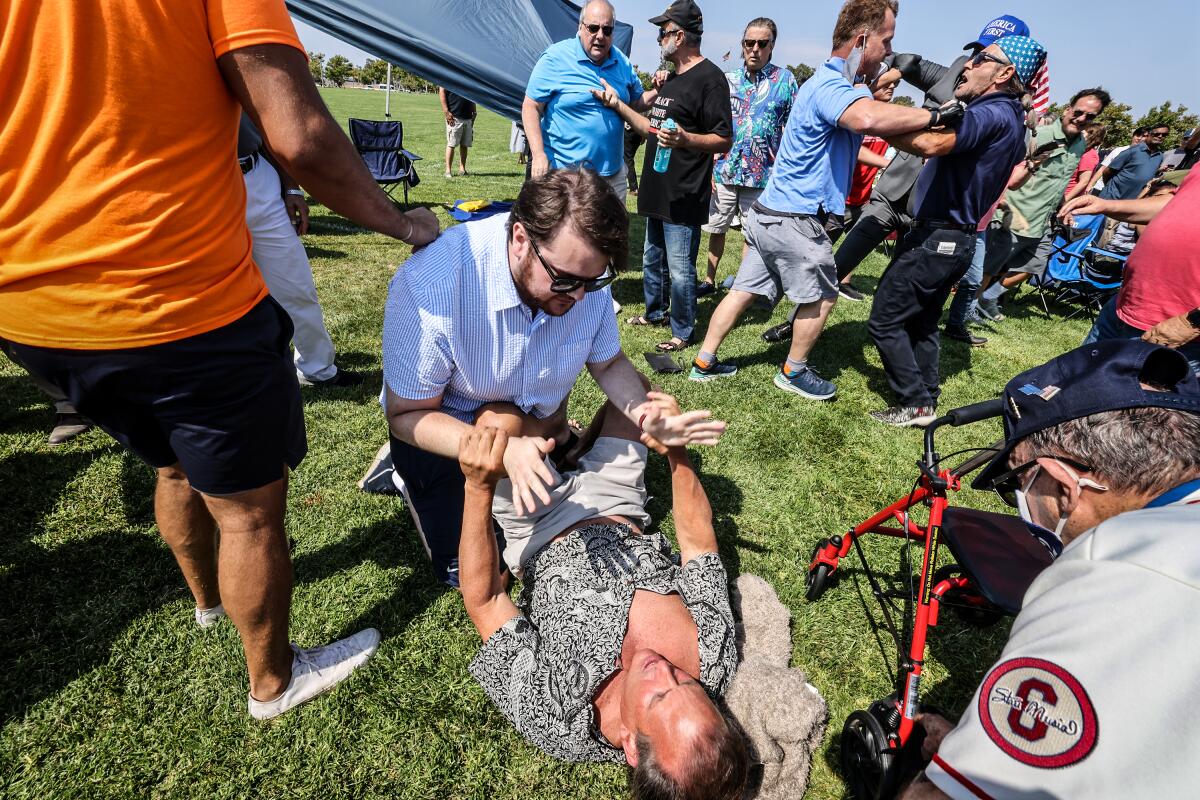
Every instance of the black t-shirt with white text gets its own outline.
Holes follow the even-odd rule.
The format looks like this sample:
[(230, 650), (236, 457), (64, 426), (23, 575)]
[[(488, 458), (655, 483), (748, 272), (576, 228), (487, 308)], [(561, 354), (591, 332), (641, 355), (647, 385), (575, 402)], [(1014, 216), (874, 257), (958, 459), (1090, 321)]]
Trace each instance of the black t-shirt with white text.
[[(710, 199), (713, 154), (685, 148), (674, 148), (666, 174), (652, 169), (657, 152), (657, 136), (651, 136), (647, 143), (638, 197), (638, 214), (681, 225), (701, 225), (707, 223)], [(656, 129), (669, 117), (685, 132), (732, 137), (732, 124), (728, 82), (722, 70), (709, 60), (705, 59), (681, 74), (673, 74), (661, 88), (650, 112), (650, 125)]]

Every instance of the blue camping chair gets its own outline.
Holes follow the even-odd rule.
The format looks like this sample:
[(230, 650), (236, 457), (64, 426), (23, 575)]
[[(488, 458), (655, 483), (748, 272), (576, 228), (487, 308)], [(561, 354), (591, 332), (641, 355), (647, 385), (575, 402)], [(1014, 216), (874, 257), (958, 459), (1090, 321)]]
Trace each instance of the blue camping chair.
[(1127, 255), (1093, 245), (1104, 226), (1104, 216), (1076, 218), (1074, 227), (1068, 227), (1055, 219), (1052, 229), (1055, 235), (1045, 275), (1032, 281), (1046, 314), (1050, 316), (1049, 303), (1054, 302), (1075, 306), (1066, 320), (1085, 312), (1092, 321), (1107, 300), (1119, 289)]
[(351, 118), (349, 122), (350, 136), (356, 149), (362, 157), (372, 176), (390, 197), (398, 186), (403, 186), (404, 206), (408, 206), (408, 188), (417, 186), (420, 181), (416, 171), (414, 162), (422, 158), (403, 148), (403, 129), (400, 121), (382, 121)]

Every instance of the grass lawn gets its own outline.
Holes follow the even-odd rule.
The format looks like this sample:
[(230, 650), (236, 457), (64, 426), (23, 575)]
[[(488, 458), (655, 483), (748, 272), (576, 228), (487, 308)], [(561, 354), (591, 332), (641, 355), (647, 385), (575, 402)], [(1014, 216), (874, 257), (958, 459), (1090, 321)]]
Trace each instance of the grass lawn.
[[(432, 581), (406, 509), (397, 500), (363, 495), (353, 485), (386, 434), (380, 406), (380, 332), (388, 278), (410, 250), (315, 207), (307, 247), (341, 364), (370, 375), (362, 387), (305, 393), (309, 454), (290, 486), (288, 518), (295, 570), (291, 636), (304, 647), (373, 625), (385, 636), (376, 658), (343, 687), (270, 724), (255, 723), (246, 713), (247, 683), (237, 634), (228, 622), (203, 632), (192, 622), (191, 599), (152, 518), (152, 472), (97, 430), (53, 452), (45, 443), (53, 411), (14, 365), (0, 361), (0, 780), (2, 797), (192, 797), (609, 798), (623, 795), (624, 771), (610, 766), (561, 765), (528, 746), (492, 708), (465, 669), (479, 643), (458, 597)], [(817, 603), (805, 603), (803, 566), (814, 541), (851, 525), (910, 488), (920, 450), (919, 432), (884, 428), (865, 415), (889, 402), (880, 362), (865, 330), (870, 303), (838, 303), (812, 361), (840, 390), (836, 402), (815, 403), (782, 393), (769, 383), (787, 348), (763, 344), (758, 333), (787, 312), (753, 312), (721, 352), (743, 368), (735, 379), (701, 385), (670, 375), (660, 381), (687, 408), (708, 407), (730, 427), (720, 446), (696, 452), (713, 505), (723, 558), (731, 573), (755, 572), (770, 581), (793, 614), (794, 658), (829, 701), (832, 715), (824, 750), (813, 766), (809, 798), (841, 798), (836, 739), (847, 714), (888, 693), (895, 653), (864, 615), (865, 583), (853, 568)], [(436, 96), (393, 96), (393, 116), (404, 121), (408, 148), (425, 156), (412, 201), (436, 208), (456, 198), (513, 199), (524, 175), (507, 149), (509, 121), (481, 110), (467, 179), (442, 179), (445, 134)], [(1019, 303), (983, 350), (943, 342), (944, 408), (989, 399), (1016, 372), (1071, 348), (1085, 335), (1084, 322), (1052, 320)], [(925, 696), (957, 714), (1003, 643), (1007, 625), (979, 633), (948, 617), (931, 638)], [(359, 90), (323, 90), (336, 117), (383, 117), (384, 93)], [(641, 311), (641, 225), (635, 216), (631, 234), (636, 263), (613, 286), (630, 315)], [(987, 444), (1000, 435), (995, 421), (944, 434), (942, 452)], [(666, 466), (655, 458), (648, 475), (655, 519), (670, 533)], [(663, 330), (621, 328), (625, 348), (639, 365)], [(586, 375), (572, 396), (572, 415), (584, 419), (598, 406), (601, 394)], [(895, 573), (899, 546), (891, 540), (867, 543), (874, 564)], [(878, 253), (864, 264), (858, 282), (872, 290), (886, 260)], [(734, 272), (742, 239), (733, 232), (720, 276)], [(993, 498), (966, 489), (962, 503), (996, 509)], [(700, 301), (701, 330), (717, 300)]]

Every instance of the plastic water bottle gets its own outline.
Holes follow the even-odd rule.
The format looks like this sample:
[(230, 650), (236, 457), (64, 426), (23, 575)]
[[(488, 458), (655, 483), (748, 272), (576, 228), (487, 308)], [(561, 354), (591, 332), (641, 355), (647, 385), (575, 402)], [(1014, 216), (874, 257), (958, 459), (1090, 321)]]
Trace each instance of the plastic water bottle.
[[(659, 173), (665, 173), (668, 169), (669, 164), (672, 152), (672, 148), (658, 144), (655, 159), (653, 165), (654, 170)], [(671, 131), (675, 130), (679, 127), (673, 119), (668, 119), (660, 126), (660, 130)]]

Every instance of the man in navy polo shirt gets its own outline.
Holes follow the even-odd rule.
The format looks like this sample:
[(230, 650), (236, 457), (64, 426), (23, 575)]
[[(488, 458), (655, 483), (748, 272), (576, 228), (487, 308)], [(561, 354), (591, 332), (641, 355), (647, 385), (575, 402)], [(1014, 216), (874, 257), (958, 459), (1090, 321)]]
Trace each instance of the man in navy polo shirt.
[(889, 385), (898, 397), (899, 404), (870, 414), (882, 423), (897, 426), (925, 426), (934, 419), (940, 381), (938, 373), (939, 342), (938, 321), (949, 292), (968, 270), (975, 250), (977, 224), (1001, 194), (1014, 167), (1026, 156), (1024, 110), (1019, 98), (1045, 59), (1045, 49), (1030, 37), (1010, 36), (991, 44), (966, 63), (954, 98), (968, 104), (958, 128), (889, 137), (892, 146), (930, 159), (922, 169), (915, 188), (915, 219), (878, 285), (868, 327), (883, 362)]
[(1155, 175), (1163, 160), (1162, 144), (1169, 131), (1169, 125), (1159, 125), (1149, 129), (1142, 142), (1131, 146), (1114, 159), (1111, 165), (1105, 166), (1100, 170), (1100, 179), (1105, 182), (1100, 194), (1102, 199), (1124, 200), (1137, 198), (1145, 186)]
[(576, 165), (589, 167), (603, 176), (624, 203), (628, 187), (624, 159), (624, 124), (620, 116), (593, 97), (591, 90), (600, 90), (604, 79), (623, 101), (639, 112), (646, 110), (658, 94), (656, 90), (643, 92), (641, 82), (625, 54), (611, 45), (615, 19), (614, 7), (606, 0), (590, 0), (581, 11), (578, 36), (552, 44), (538, 60), (529, 78), (522, 107), (522, 119), (532, 156), (532, 177), (539, 177), (550, 169)]

